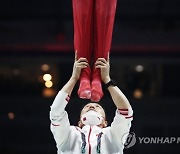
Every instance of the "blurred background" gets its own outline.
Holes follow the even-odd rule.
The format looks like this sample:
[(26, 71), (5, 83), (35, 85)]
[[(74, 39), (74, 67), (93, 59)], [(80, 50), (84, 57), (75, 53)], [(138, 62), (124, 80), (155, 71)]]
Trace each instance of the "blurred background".
[[(71, 0), (55, 0), (51, 1), (43, 0), (15, 0), (1, 0), (0, 3), (0, 154), (56, 154), (55, 142), (50, 131), (49, 110), (55, 96), (60, 89), (68, 80), (71, 74), (74, 57), (73, 46), (73, 29), (72, 6)], [(180, 97), (179, 93), (180, 79), (180, 12), (179, 8), (180, 4), (180, 0), (118, 0), (117, 10), (114, 28), (111, 52), (111, 76), (128, 98), (134, 109), (134, 116), (133, 125), (130, 131), (135, 132), (137, 137), (180, 137), (180, 125), (179, 121), (180, 115)], [(124, 150), (125, 154), (160, 154), (180, 154), (179, 144), (140, 144), (138, 141), (133, 147)], [(71, 124), (76, 126), (79, 116), (79, 111), (85, 102), (77, 97), (77, 83), (67, 108)], [(108, 92), (104, 90), (105, 96), (102, 100), (106, 111), (109, 123), (110, 124), (114, 116), (115, 108)]]

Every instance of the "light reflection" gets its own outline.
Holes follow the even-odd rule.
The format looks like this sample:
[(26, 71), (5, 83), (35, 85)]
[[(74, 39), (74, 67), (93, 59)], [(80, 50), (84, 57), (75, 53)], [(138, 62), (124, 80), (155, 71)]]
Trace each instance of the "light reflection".
[(53, 82), (51, 81), (47, 81), (46, 80), (45, 85), (47, 88), (51, 88), (53, 86)]
[(49, 74), (44, 74), (43, 76), (43, 80), (46, 81), (50, 81), (52, 78), (53, 77)]

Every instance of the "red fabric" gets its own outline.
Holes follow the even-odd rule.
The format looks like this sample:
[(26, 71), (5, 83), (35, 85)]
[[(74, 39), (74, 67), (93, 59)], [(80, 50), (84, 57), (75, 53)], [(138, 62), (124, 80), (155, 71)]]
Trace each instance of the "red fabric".
[(93, 0), (73, 0), (73, 7), (74, 25), (74, 46), (78, 53), (78, 58), (83, 57), (87, 58), (89, 62), (90, 62), (92, 50), (93, 36), (93, 25), (92, 27), (93, 21), (93, 13), (92, 15), (93, 9)]
[(74, 46), (76, 51), (77, 49), (78, 53), (78, 58), (83, 57), (87, 58), (90, 63), (92, 52), (95, 60), (100, 57), (107, 58), (108, 53), (110, 50), (112, 38), (112, 35), (114, 20), (116, 8), (117, 0), (73, 0), (73, 4), (74, 26)]
[(112, 33), (113, 29), (116, 6), (117, 0), (95, 0), (95, 6), (94, 25), (94, 50), (95, 60), (100, 57), (106, 58), (107, 60), (108, 53), (110, 50), (112, 38)]
[[(81, 57), (87, 58), (87, 59), (90, 65), (91, 61), (94, 63), (97, 59), (98, 58), (103, 58), (107, 59), (108, 53), (110, 50), (112, 38), (112, 34), (114, 22), (117, 0), (72, 0), (73, 4), (74, 27), (74, 44), (75, 52), (77, 49), (77, 53), (78, 59)], [(92, 88), (92, 99), (90, 100), (95, 100), (97, 101), (102, 98), (103, 94), (101, 83), (101, 80), (100, 69), (97, 69), (93, 68), (92, 75), (91, 74), (91, 68), (89, 67), (85, 69), (84, 68), (81, 72), (80, 81), (80, 87), (78, 91), (79, 96), (85, 89), (89, 89)], [(89, 84), (86, 84), (86, 88), (82, 88), (84, 87), (82, 81), (84, 80), (92, 80), (92, 83), (96, 83), (97, 84), (92, 84), (92, 87), (89, 86)], [(83, 96), (84, 98), (84, 93)]]

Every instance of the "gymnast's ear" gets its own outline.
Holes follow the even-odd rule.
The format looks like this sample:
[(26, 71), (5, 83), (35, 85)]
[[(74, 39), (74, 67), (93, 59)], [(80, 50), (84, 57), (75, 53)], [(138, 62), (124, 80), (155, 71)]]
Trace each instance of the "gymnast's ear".
[(78, 123), (78, 127), (82, 128), (83, 126), (82, 121), (81, 123), (81, 119)]
[(101, 124), (102, 126), (102, 128), (106, 128), (108, 124), (108, 122), (104, 120), (105, 121)]

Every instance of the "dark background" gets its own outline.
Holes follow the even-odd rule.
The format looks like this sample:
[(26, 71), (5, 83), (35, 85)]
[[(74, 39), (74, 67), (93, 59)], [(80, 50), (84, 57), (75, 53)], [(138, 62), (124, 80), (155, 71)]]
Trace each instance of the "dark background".
[[(43, 0), (1, 0), (0, 3), (0, 154), (56, 154), (56, 149), (54, 140), (50, 131), (49, 110), (56, 93), (68, 80), (71, 74), (74, 54), (73, 49), (73, 30), (72, 5), (70, 0), (55, 0), (51, 1)], [(111, 75), (128, 98), (134, 109), (134, 116), (133, 125), (130, 131), (135, 132), (137, 137), (180, 137), (180, 126), (179, 122), (180, 114), (180, 97), (179, 93), (180, 79), (180, 4), (179, 0), (118, 0), (117, 12), (115, 21), (111, 54)], [(135, 146), (125, 150), (125, 154), (160, 154), (180, 154), (179, 144), (140, 144), (138, 141)], [(81, 100), (77, 97), (77, 83), (67, 108), (71, 124), (76, 125), (79, 117), (79, 112), (85, 101)], [(102, 100), (106, 111), (109, 123), (111, 122), (114, 115), (115, 108), (108, 92), (104, 90), (105, 96)], [(46, 89), (42, 77), (46, 72), (52, 75), (53, 88)], [(50, 69), (42, 71), (42, 64), (47, 64)], [(139, 72), (136, 69), (139, 64), (143, 71)]]

